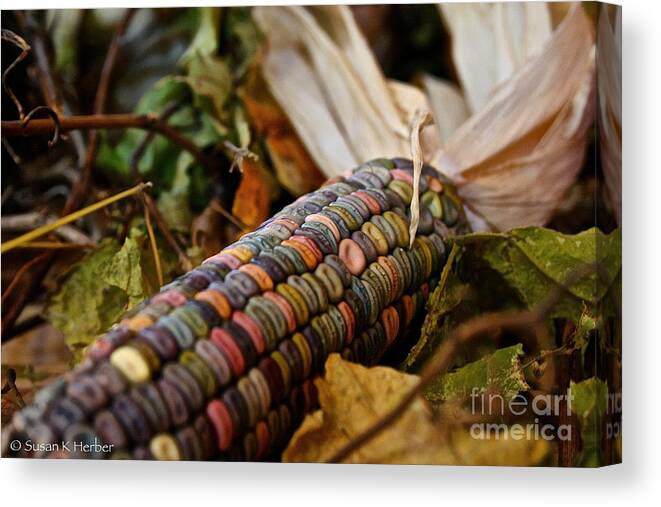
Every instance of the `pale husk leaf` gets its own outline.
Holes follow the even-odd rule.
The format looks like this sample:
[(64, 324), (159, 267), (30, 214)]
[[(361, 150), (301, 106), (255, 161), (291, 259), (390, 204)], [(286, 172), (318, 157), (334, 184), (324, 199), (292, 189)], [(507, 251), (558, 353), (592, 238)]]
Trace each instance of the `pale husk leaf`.
[(542, 50), (528, 61), (498, 88), (486, 107), (466, 121), (448, 140), (435, 163), (440, 170), (456, 179), (460, 193), (469, 208), (474, 227), (504, 230), (526, 225), (544, 225), (550, 218), (567, 190), (574, 181), (583, 161), (587, 131), (594, 114), (594, 87), (595, 53), (592, 27), (582, 8), (573, 8)]
[[(396, 103), (383, 76), (370, 53), (364, 38), (360, 35), (350, 12), (346, 7), (332, 6), (307, 9), (302, 7), (287, 6), (283, 7), (256, 7), (252, 14), (269, 42), (264, 61), (265, 77), (269, 87), (324, 173), (332, 176), (358, 162), (385, 156), (403, 156), (408, 150), (405, 119), (399, 115)], [(340, 158), (334, 153), (337, 147), (345, 145), (352, 156), (353, 163), (338, 167), (333, 161)], [(295, 74), (283, 58), (283, 50), (290, 62), (295, 62), (298, 69)], [(345, 149), (341, 160), (349, 159)], [(310, 109), (313, 100), (317, 104)], [(323, 118), (320, 124), (317, 114)], [(311, 92), (307, 87), (316, 88)]]
[(551, 33), (551, 20), (546, 3), (540, 2), (523, 3), (519, 2), (491, 3), (452, 3), (438, 5), (452, 38), (452, 55), (465, 95), (467, 104), (472, 112), (480, 111), (489, 101), (497, 86), (511, 76), (516, 69), (544, 46)]
[[(314, 160), (327, 177), (332, 177), (341, 174), (344, 168), (356, 165), (358, 160), (347, 143), (334, 118), (328, 109), (321, 89), (314, 74), (299, 52), (289, 48), (272, 47), (269, 51), (269, 56), (263, 62), (262, 71), (273, 95), (287, 115), (293, 126)], [(295, 94), (287, 90), (298, 90)]]
[(621, 225), (622, 201), (622, 120), (621, 97), (622, 91), (621, 56), (621, 7), (616, 5), (613, 24), (609, 19), (607, 7), (603, 6), (599, 15), (597, 59), (599, 71), (598, 85), (599, 89), (599, 126), (601, 159), (604, 175), (607, 203)]
[(463, 122), (467, 120), (470, 114), (463, 96), (460, 90), (454, 85), (444, 80), (440, 79), (426, 73), (422, 78), (422, 84), (427, 95), (438, 133), (441, 142), (443, 145), (450, 136)]

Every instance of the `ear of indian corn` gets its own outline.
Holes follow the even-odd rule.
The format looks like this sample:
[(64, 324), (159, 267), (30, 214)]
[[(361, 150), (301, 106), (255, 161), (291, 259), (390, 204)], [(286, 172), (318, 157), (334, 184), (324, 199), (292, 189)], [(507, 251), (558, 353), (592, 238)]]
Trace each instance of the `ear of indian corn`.
[[(3, 433), (3, 453), (24, 456), (194, 460), (221, 459), (256, 460), (274, 457), (306, 414), (317, 406), (314, 378), (322, 372), (326, 357), (335, 352), (350, 360), (373, 365), (397, 341), (402, 340), (423, 313), (426, 300), (444, 265), (447, 235), (467, 229), (464, 211), (449, 181), (427, 166), (420, 181), (420, 219), (416, 238), (409, 248), (409, 205), (413, 194), (411, 161), (400, 159), (379, 159), (367, 163), (295, 201), (259, 227), (171, 283), (132, 312), (89, 348), (87, 359), (78, 367), (37, 394), (33, 403), (15, 415), (10, 428)], [(62, 440), (81, 443), (75, 451), (64, 451), (50, 445)], [(12, 450), (7, 443), (17, 439), (35, 444)]]

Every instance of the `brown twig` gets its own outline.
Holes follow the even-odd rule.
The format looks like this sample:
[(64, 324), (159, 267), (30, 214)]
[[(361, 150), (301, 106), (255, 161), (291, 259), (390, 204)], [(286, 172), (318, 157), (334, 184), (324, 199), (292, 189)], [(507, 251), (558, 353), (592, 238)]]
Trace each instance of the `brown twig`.
[(2, 29), (1, 36), (2, 40), (10, 42), (19, 48), (21, 52), (2, 74), (2, 85), (5, 91), (14, 103), (17, 109), (19, 115), (19, 119), (23, 119), (24, 113), (22, 105), (7, 83), (7, 78), (10, 72), (22, 61), (26, 58), (31, 50), (30, 46), (24, 39), (8, 29)]
[(13, 390), (15, 393), (19, 408), (25, 407), (25, 402), (15, 382), (16, 380), (16, 372), (13, 368), (9, 368), (7, 372), (7, 380), (1, 391), (3, 395)]
[(245, 233), (250, 232), (250, 228), (224, 208), (217, 200), (213, 199), (209, 205), (212, 209), (220, 214), (228, 220), (240, 230)]
[[(93, 115), (63, 116), (59, 117), (61, 133), (79, 130), (110, 129), (135, 128), (154, 132), (163, 136), (189, 153), (202, 165), (211, 172), (215, 166), (194, 143), (174, 128), (160, 121), (157, 115), (151, 114), (142, 115), (134, 114), (96, 114)], [(50, 119), (34, 119), (29, 124), (24, 126), (18, 121), (2, 121), (0, 125), (3, 136), (12, 137), (27, 135), (52, 134), (56, 124)]]
[(146, 201), (146, 194), (143, 192), (142, 197), (144, 217), (149, 239), (159, 286), (164, 286), (164, 280), (160, 256), (152, 224), (150, 211)]
[(28, 125), (33, 119), (34, 115), (42, 112), (47, 114), (51, 118), (55, 125), (53, 132), (52, 137), (48, 142), (48, 147), (51, 148), (59, 141), (60, 135), (59, 118), (57, 113), (51, 107), (47, 106), (38, 106), (33, 109), (26, 115), (22, 116), (21, 122), (24, 127)]
[(184, 270), (188, 271), (193, 268), (193, 263), (189, 256), (184, 251), (171, 233), (161, 214), (150, 195), (145, 193), (144, 196), (144, 200), (149, 212), (154, 219), (165, 240), (175, 251)]
[[(102, 67), (94, 103), (94, 114), (103, 114), (108, 96), (108, 92), (120, 47), (120, 41), (135, 12), (133, 9), (127, 9), (124, 15), (115, 30)], [(87, 148), (85, 154), (85, 160), (80, 174), (65, 204), (63, 214), (68, 214), (79, 208), (84, 202), (89, 193), (98, 147), (98, 130), (93, 130), (89, 132)]]
[(34, 14), (29, 11), (16, 11), (15, 15), (23, 30), (34, 36), (31, 44), (35, 57), (37, 76), (43, 96), (48, 106), (52, 108), (57, 114), (62, 114), (65, 112), (64, 107), (64, 102), (57, 88), (50, 65), (46, 41), (47, 37), (41, 25), (33, 18)]
[[(35, 257), (22, 266), (16, 274), (10, 284), (2, 295), (2, 307), (8, 309), (2, 318), (2, 341), (5, 342), (8, 338), (8, 334), (19, 316), (32, 293), (34, 286), (45, 276), (46, 272), (50, 266), (50, 262), (53, 257), (53, 251), (47, 251)], [(5, 301), (9, 301), (11, 295), (15, 292), (19, 286), (23, 289), (17, 293), (16, 297), (11, 305), (5, 304)], [(24, 277), (30, 272), (31, 277), (26, 281)]]

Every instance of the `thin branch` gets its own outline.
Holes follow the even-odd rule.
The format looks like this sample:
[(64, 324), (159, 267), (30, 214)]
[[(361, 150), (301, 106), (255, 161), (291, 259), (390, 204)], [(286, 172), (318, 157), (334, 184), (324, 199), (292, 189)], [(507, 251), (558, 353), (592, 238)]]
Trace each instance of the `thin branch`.
[(174, 249), (178, 256), (181, 265), (187, 272), (193, 268), (193, 263), (189, 256), (184, 251), (171, 233), (161, 214), (150, 195), (145, 193), (143, 199), (150, 213), (156, 222), (157, 225), (167, 243)]
[[(102, 67), (94, 103), (94, 114), (100, 114), (104, 112), (111, 80), (120, 48), (120, 41), (135, 12), (133, 9), (127, 9), (123, 17), (116, 27)], [(64, 206), (63, 214), (68, 214), (79, 208), (83, 204), (89, 193), (98, 147), (99, 135), (97, 130), (92, 130), (89, 134), (87, 147), (83, 166), (80, 174)]]
[[(34, 229), (56, 219), (53, 215), (47, 217), (38, 212), (29, 212), (23, 214), (9, 215), (1, 217), (0, 224), (2, 231), (20, 232)], [(69, 243), (78, 244), (89, 244), (93, 242), (90, 237), (69, 224), (59, 228), (55, 233)]]
[[(53, 256), (53, 251), (46, 251), (25, 263), (14, 276), (11, 283), (3, 292), (1, 299), (3, 309), (8, 308), (2, 318), (2, 341), (4, 342), (10, 337), (9, 333), (19, 315), (20, 315), (31, 294), (31, 287), (36, 283), (35, 280), (41, 280), (50, 266), (50, 262)], [(26, 289), (19, 292), (12, 305), (5, 304), (19, 287)], [(32, 271), (32, 276), (25, 282), (24, 277)]]
[(246, 233), (251, 231), (251, 229), (240, 221), (238, 218), (233, 215), (222, 206), (217, 200), (213, 199), (209, 205), (212, 209), (220, 214), (228, 220), (239, 229), (243, 232)]
[(140, 193), (153, 185), (149, 183), (141, 183), (129, 189), (109, 197), (63, 217), (52, 222), (44, 225), (9, 241), (3, 243), (0, 247), (0, 253), (4, 253), (22, 244), (26, 243), (42, 236), (64, 225), (72, 222), (122, 199)]
[(32, 121), (35, 114), (43, 112), (47, 114), (51, 118), (55, 125), (52, 137), (48, 142), (48, 147), (51, 148), (59, 141), (60, 135), (59, 121), (59, 117), (55, 110), (48, 106), (38, 106), (33, 109), (26, 115), (22, 116), (21, 122), (24, 127), (28, 125)]
[(46, 39), (46, 35), (41, 24), (34, 19), (34, 14), (29, 11), (16, 11), (15, 15), (23, 30), (33, 35), (32, 48), (34, 52), (37, 74), (38, 79), (42, 93), (48, 106), (58, 114), (64, 114), (64, 102), (55, 84), (48, 54)]
[(25, 402), (20, 392), (15, 383), (16, 379), (16, 372), (13, 368), (9, 368), (7, 372), (7, 380), (5, 384), (1, 390), (2, 394), (5, 394), (12, 390), (14, 391), (18, 402), (19, 408), (22, 408), (26, 406)]
[(12, 31), (6, 29), (2, 29), (1, 34), (1, 38), (13, 44), (21, 50), (21, 52), (2, 74), (2, 85), (4, 89), (16, 106), (20, 119), (23, 119), (24, 115), (24, 110), (20, 102), (7, 83), (7, 78), (10, 72), (22, 61), (26, 58), (31, 50), (30, 45), (21, 37)]
[[(160, 121), (157, 115), (151, 114), (144, 115), (130, 114), (94, 114), (96, 115), (59, 116), (61, 134), (62, 133), (78, 130), (110, 129), (136, 128), (154, 132), (163, 136), (189, 153), (202, 165), (210, 171), (214, 171), (214, 165), (195, 144), (174, 128)], [(26, 125), (22, 125), (20, 121), (1, 121), (2, 136), (13, 137), (23, 135), (46, 135), (54, 133), (55, 125), (52, 119), (35, 119)]]
[(32, 241), (17, 246), (16, 248), (27, 249), (57, 250), (68, 249), (83, 249), (94, 248), (96, 245), (92, 243), (73, 243), (50, 241)]
[(160, 256), (152, 224), (150, 211), (146, 201), (146, 194), (143, 194), (143, 203), (144, 217), (152, 252), (159, 285), (160, 286), (164, 286), (164, 280)]

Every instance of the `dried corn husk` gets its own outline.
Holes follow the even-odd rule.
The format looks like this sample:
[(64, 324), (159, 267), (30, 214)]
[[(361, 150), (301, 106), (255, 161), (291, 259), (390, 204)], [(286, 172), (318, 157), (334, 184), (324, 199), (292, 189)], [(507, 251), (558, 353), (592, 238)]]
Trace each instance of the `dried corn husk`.
[(427, 74), (422, 77), (422, 84), (428, 97), (440, 140), (444, 144), (451, 135), (463, 122), (467, 120), (470, 114), (462, 93), (458, 87), (449, 82)]
[[(258, 7), (253, 10), (253, 16), (268, 41), (262, 70), (271, 92), (284, 110), (315, 161), (327, 176), (336, 176), (340, 171), (369, 159), (386, 156), (409, 156), (408, 124), (419, 104), (428, 107), (426, 96), (410, 84), (394, 83), (386, 80), (357, 26), (349, 8), (345, 6), (319, 6), (311, 7), (286, 6), (282, 7)], [(434, 133), (429, 133), (426, 146), (428, 156), (440, 145)]]
[(460, 194), (473, 213), (473, 226), (504, 230), (525, 225), (544, 225), (550, 218), (581, 168), (585, 150), (587, 131), (593, 119), (594, 109), (595, 46), (591, 23), (582, 8), (573, 8), (541, 51), (529, 60), (499, 87), (487, 105), (462, 125), (451, 137), (435, 162), (439, 169), (457, 180)]
[[(479, 84), (485, 92), (460, 91), (430, 76), (421, 80), (430, 97), (426, 101), (414, 86), (386, 82), (346, 6), (256, 8), (253, 13), (268, 42), (263, 72), (271, 90), (319, 167), (328, 176), (338, 175), (338, 169), (380, 156), (410, 156), (411, 147), (400, 133), (408, 128), (415, 112), (432, 104), (437, 128), (424, 130), (422, 138), (423, 158), (456, 179), (476, 229), (504, 230), (517, 226), (546, 224), (581, 168), (587, 132), (594, 110), (594, 76), (595, 52), (591, 25), (581, 8), (573, 8), (550, 38), (551, 22), (546, 5), (507, 5), (479, 9), (481, 26), (488, 26), (492, 42), (491, 51), (472, 61), (473, 66), (496, 65)], [(472, 12), (478, 6), (464, 4), (450, 7), (450, 17), (465, 19), (454, 10), (462, 8)], [(478, 112), (472, 106), (486, 101)], [(482, 48), (487, 46), (481, 38), (477, 43)]]
[(622, 11), (620, 6), (608, 6), (614, 8), (613, 22), (609, 18), (609, 12), (607, 6), (602, 6), (599, 17), (597, 58), (599, 71), (598, 85), (599, 89), (599, 125), (601, 160), (603, 169), (607, 203), (617, 220), (621, 225), (622, 183), (621, 179), (622, 149), (622, 110), (621, 106), (622, 76), (621, 72), (622, 42), (621, 33)]
[(507, 79), (530, 57), (540, 51), (551, 35), (551, 18), (545, 2), (507, 2), (503, 3), (451, 3), (438, 5), (451, 36), (453, 59), (471, 112), (477, 112), (484, 108), (489, 101), (495, 88)]

